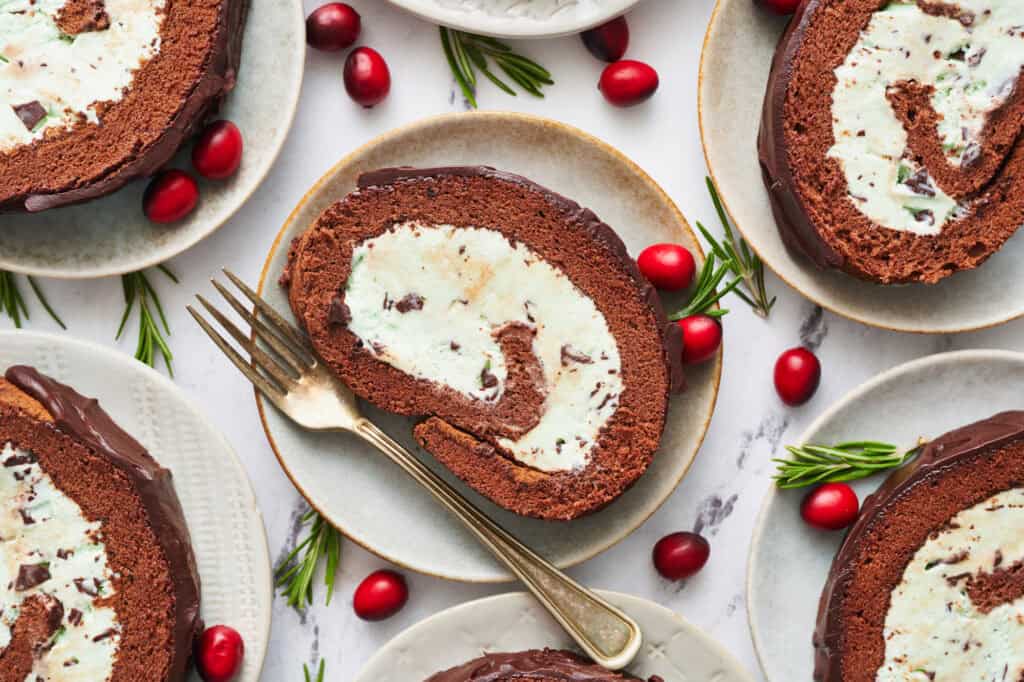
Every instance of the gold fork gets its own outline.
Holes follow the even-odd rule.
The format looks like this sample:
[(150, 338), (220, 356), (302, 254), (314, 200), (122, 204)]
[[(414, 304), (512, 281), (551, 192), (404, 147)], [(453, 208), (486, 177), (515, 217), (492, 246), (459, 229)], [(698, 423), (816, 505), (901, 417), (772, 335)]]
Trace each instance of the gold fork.
[(606, 669), (617, 670), (631, 663), (643, 641), (638, 623), (594, 593), (574, 581), (482, 513), (463, 496), (360, 413), (354, 394), (326, 368), (311, 349), (304, 333), (292, 325), (233, 273), (225, 269), (224, 273), (256, 308), (251, 312), (224, 286), (215, 280), (211, 282), (235, 312), (251, 326), (252, 334), (266, 345), (266, 351), (201, 295), (196, 295), (201, 304), (251, 358), (249, 362), (190, 305), (186, 308), (218, 347), (267, 399), (292, 420), (307, 429), (345, 431), (360, 437), (386, 455), (426, 489), (482, 542), (538, 599), (587, 654)]

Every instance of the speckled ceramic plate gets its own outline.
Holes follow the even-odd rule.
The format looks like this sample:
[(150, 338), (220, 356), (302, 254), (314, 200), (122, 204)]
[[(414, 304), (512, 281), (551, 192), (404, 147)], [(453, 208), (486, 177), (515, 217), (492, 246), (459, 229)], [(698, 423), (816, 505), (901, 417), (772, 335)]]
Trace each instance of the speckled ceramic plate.
[[(263, 524), (248, 477), (227, 441), (170, 380), (129, 357), (101, 346), (53, 335), (18, 331), (0, 333), (0, 372), (13, 364), (29, 364), (89, 396), (95, 396), (121, 426), (145, 445), (161, 464), (173, 472), (176, 490), (183, 507), (196, 554), (202, 585), (202, 617), (208, 624), (227, 623), (239, 631), (246, 645), (245, 662), (238, 682), (258, 682), (269, 641), (272, 593), (269, 556)], [(192, 673), (189, 682), (200, 682), (198, 674)]]
[(546, 38), (577, 33), (602, 23), (625, 12), (640, 0), (389, 0), (394, 4), (432, 22), (475, 33), (510, 38)]
[[(224, 182), (200, 181), (201, 203), (188, 218), (172, 225), (151, 224), (142, 213), (142, 196), (147, 181), (139, 179), (112, 195), (78, 206), (52, 210), (33, 215), (19, 214), (0, 214), (0, 269), (35, 275), (63, 278), (93, 278), (130, 272), (161, 263), (196, 244), (226, 222), (253, 193), (265, 177), (283, 145), (297, 105), (305, 61), (305, 35), (303, 9), (300, 0), (251, 0), (237, 87), (227, 99), (220, 116), (236, 123), (242, 131), (246, 146), (242, 165), (236, 176)], [(189, 145), (170, 164), (176, 168), (191, 168)]]
[[(934, 355), (896, 367), (861, 385), (818, 418), (794, 443), (832, 443), (854, 440), (873, 439), (911, 446), (921, 437), (930, 438), (1004, 410), (1024, 408), (1024, 354), (1005, 351), (974, 350)], [(811, 680), (813, 667), (812, 637), (820, 593), (843, 534), (813, 530), (801, 521), (799, 507), (806, 490), (777, 491), (773, 486), (765, 501), (753, 535), (748, 570), (748, 616), (756, 650), (765, 675), (772, 682)], [(861, 500), (885, 480), (883, 475), (852, 484)]]
[(745, 238), (771, 269), (805, 296), (833, 312), (869, 325), (901, 331), (928, 333), (947, 333), (971, 330), (1003, 323), (1024, 314), (1024, 280), (1017, 265), (1024, 256), (1024, 236), (1016, 236), (979, 269), (955, 274), (937, 285), (882, 286), (864, 282), (833, 270), (819, 270), (803, 257), (794, 257), (781, 242), (762, 181), (756, 146), (763, 97), (772, 57), (787, 20), (760, 10), (752, 0), (719, 0), (707, 31), (701, 62), (699, 89), (699, 114), (706, 161), (728, 211)]
[[(277, 285), (291, 240), (307, 229), (324, 209), (354, 189), (359, 173), (383, 167), (485, 164), (524, 175), (587, 206), (617, 229), (632, 254), (653, 242), (679, 242), (700, 254), (698, 241), (674, 203), (639, 167), (610, 146), (576, 129), (550, 120), (519, 114), (482, 112), (435, 117), (390, 132), (352, 153), (321, 178), (293, 211), (270, 252), (260, 283), (262, 295), (281, 312), (289, 309), (285, 294)], [(416, 571), (456, 580), (487, 582), (511, 580), (476, 540), (400, 470), (369, 447), (346, 435), (305, 432), (258, 397), (259, 410), (270, 442), (287, 474), (307, 500), (351, 539), (387, 559)], [(505, 511), (471, 491), (423, 452), (423, 457), (493, 517), (542, 554), (562, 567), (582, 562), (618, 542), (645, 521), (675, 489), (695, 457), (711, 417), (721, 371), (721, 354), (711, 362), (688, 370), (688, 391), (673, 400), (661, 449), (647, 473), (619, 499), (604, 510), (566, 524), (527, 519)], [(412, 449), (411, 421), (367, 409), (373, 420)]]
[[(433, 674), (473, 659), (485, 652), (505, 652), (547, 647), (573, 649), (571, 640), (534, 599), (525, 593), (511, 593), (474, 601), (448, 609), (411, 627), (390, 641), (370, 660), (354, 682), (407, 682), (423, 680)], [(717, 642), (667, 608), (641, 598), (613, 592), (601, 592), (614, 604), (636, 619), (644, 634), (644, 645), (628, 671), (639, 678), (659, 675), (668, 682), (750, 682), (752, 678)]]

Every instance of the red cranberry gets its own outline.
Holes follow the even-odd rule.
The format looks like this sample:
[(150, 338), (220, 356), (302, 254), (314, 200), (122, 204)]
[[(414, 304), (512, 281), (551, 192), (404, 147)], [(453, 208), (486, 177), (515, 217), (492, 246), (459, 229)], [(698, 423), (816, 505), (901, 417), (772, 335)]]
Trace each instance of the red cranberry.
[(774, 381), (777, 392), (785, 404), (792, 406), (798, 406), (804, 404), (813, 396), (819, 385), (821, 376), (821, 368), (820, 363), (814, 354), (807, 349), (798, 347), (783, 352), (777, 360), (774, 371)]
[(620, 60), (627, 50), (629, 41), (629, 30), (627, 22), (624, 16), (620, 16), (581, 34), (582, 41), (591, 54), (598, 59), (607, 62), (614, 62)]
[(331, 2), (316, 9), (308, 17), (306, 21), (306, 33), (307, 43), (312, 47), (319, 50), (332, 52), (341, 50), (349, 47), (355, 42), (359, 35), (361, 27), (361, 19), (359, 13), (348, 4), (337, 2)]
[(353, 604), (356, 615), (363, 620), (374, 621), (386, 619), (398, 612), (406, 604), (408, 597), (408, 588), (403, 576), (391, 570), (379, 570), (369, 575), (359, 584), (354, 594)]
[(351, 52), (346, 60), (343, 73), (345, 86), (348, 93), (353, 100), (365, 107), (371, 107), (383, 101), (390, 91), (391, 79), (388, 67), (382, 56), (376, 51), (368, 47), (359, 47)]
[(202, 634), (198, 644), (198, 651), (195, 656), (196, 664), (201, 677), (206, 682), (227, 682), (236, 676), (241, 668), (244, 654), (244, 643), (239, 633), (233, 628), (223, 625), (217, 625), (206, 629)]
[(771, 12), (780, 15), (785, 15), (794, 13), (802, 0), (754, 0), (759, 4)]
[(198, 203), (199, 191), (196, 181), (186, 172), (176, 169), (172, 169), (163, 172), (153, 179), (144, 193), (143, 206), (145, 214), (152, 222), (164, 224), (179, 221), (190, 213)]
[(696, 268), (694, 259), (690, 251), (681, 245), (668, 243), (651, 245), (642, 251), (636, 261), (643, 276), (659, 289), (670, 291), (676, 291), (684, 289), (692, 283)]
[(621, 107), (627, 107), (639, 104), (651, 97), (658, 88), (659, 80), (657, 72), (650, 66), (642, 62), (631, 60), (622, 60), (608, 65), (604, 70), (599, 80), (599, 89), (611, 104)]
[(720, 346), (722, 338), (722, 330), (718, 321), (706, 315), (700, 314), (679, 319), (677, 323), (683, 331), (683, 348), (682, 359), (685, 364), (696, 364), (704, 362), (712, 358)]
[(200, 175), (209, 179), (225, 179), (233, 175), (240, 166), (243, 150), (243, 139), (238, 127), (230, 121), (220, 120), (209, 125), (203, 132), (193, 147), (192, 156), (193, 166)]
[(844, 483), (827, 483), (818, 487), (806, 496), (801, 505), (801, 515), (805, 522), (814, 527), (825, 530), (837, 530), (845, 528), (850, 525), (856, 520), (859, 509), (859, 502), (856, 494), (850, 486)]
[(690, 577), (701, 570), (709, 559), (710, 553), (710, 545), (702, 536), (689, 532), (677, 532), (666, 536), (657, 542), (653, 550), (653, 561), (658, 572), (664, 577), (671, 580), (679, 580)]

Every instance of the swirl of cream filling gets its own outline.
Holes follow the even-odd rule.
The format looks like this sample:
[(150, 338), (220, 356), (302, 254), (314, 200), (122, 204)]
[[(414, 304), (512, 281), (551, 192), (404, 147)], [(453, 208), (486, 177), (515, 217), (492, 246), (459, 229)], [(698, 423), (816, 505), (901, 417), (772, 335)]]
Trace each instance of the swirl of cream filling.
[(602, 428), (616, 410), (622, 385), (619, 349), (605, 318), (593, 301), (560, 270), (521, 243), (513, 243), (498, 230), (406, 222), (361, 243), (354, 248), (345, 298), (351, 317), (347, 327), (380, 360), (412, 376), (447, 386), (472, 400), (497, 402), (503, 393), (509, 370), (495, 335), (514, 322), (534, 329), (533, 352), (543, 369), (546, 396), (539, 422), (518, 439), (498, 438), (495, 445), (520, 462), (547, 472), (583, 468)]
[(0, 653), (11, 643), (12, 633), (26, 600), (36, 598), (59, 604), (60, 621), (48, 642), (37, 642), (41, 652), (25, 682), (57, 682), (108, 679), (112, 671), (120, 636), (120, 628), (114, 608), (94, 603), (114, 594), (100, 522), (88, 522), (77, 504), (58, 489), (30, 452), (14, 448), (7, 442), (0, 451)]
[(105, 17), (104, 25), (72, 35), (61, 31), (61, 11), (76, 0), (0, 0), (0, 125), (0, 153), (40, 139), (50, 128), (68, 128), (81, 119), (94, 123), (99, 123), (98, 104), (121, 100), (139, 68), (159, 52), (161, 44), (160, 29), (163, 22), (165, 0), (104, 0), (102, 6)]
[(946, 194), (908, 149), (908, 135), (887, 97), (887, 90), (896, 83), (911, 81), (934, 88), (930, 103), (940, 118), (938, 132), (949, 163), (957, 167), (978, 154), (981, 135), (989, 115), (1005, 104), (1012, 93), (1024, 62), (1024, 4), (1018, 0), (958, 0), (955, 4), (969, 21), (926, 13), (916, 2), (894, 1), (875, 13), (841, 66), (835, 70), (837, 80), (832, 97), (834, 143), (827, 154), (842, 165), (852, 204), (879, 226), (926, 235), (938, 235), (946, 224), (963, 216), (967, 207)]
[(1024, 556), (1024, 489), (1014, 489), (999, 494), (954, 516), (943, 528), (935, 532), (917, 552), (905, 570), (899, 585), (893, 590), (884, 628), (885, 662), (876, 675), (877, 682), (919, 682), (1018, 680), (1024, 676), (1024, 582), (1020, 578)]

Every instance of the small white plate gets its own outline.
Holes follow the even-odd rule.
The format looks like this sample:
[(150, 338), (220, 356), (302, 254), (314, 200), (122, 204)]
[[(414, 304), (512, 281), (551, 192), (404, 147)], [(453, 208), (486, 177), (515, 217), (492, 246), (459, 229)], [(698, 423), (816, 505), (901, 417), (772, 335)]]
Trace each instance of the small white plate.
[(766, 84), (774, 50), (787, 21), (763, 11), (751, 0), (718, 0), (706, 34), (701, 62), (698, 99), (700, 123), (706, 161), (728, 211), (747, 241), (774, 272), (806, 297), (835, 313), (866, 324), (899, 331), (926, 333), (946, 333), (966, 331), (1004, 323), (1024, 314), (1024, 280), (1017, 265), (1024, 257), (1024, 238), (1014, 237), (979, 269), (955, 274), (936, 285), (881, 286), (858, 280), (836, 270), (820, 270), (804, 258), (790, 253), (781, 241), (763, 184), (757, 153), (757, 136)]
[[(97, 398), (118, 424), (140, 441), (161, 464), (172, 471), (176, 489), (188, 523), (202, 582), (201, 616), (208, 625), (227, 624), (239, 631), (245, 643), (245, 664), (237, 682), (258, 682), (269, 640), (272, 596), (269, 553), (262, 520), (248, 477), (227, 441), (170, 380), (127, 356), (102, 346), (53, 335), (19, 331), (0, 333), (0, 373), (12, 364), (28, 364), (88, 396)], [(201, 682), (194, 671), (188, 681)]]
[(426, 20), (469, 32), (507, 38), (546, 38), (582, 32), (622, 14), (640, 1), (638, 0), (389, 0), (395, 5), (409, 11)]
[[(576, 129), (548, 119), (512, 113), (478, 112), (434, 117), (385, 134), (345, 158), (314, 185), (292, 213), (269, 254), (260, 283), (261, 295), (280, 312), (290, 310), (285, 293), (277, 284), (292, 239), (306, 230), (325, 208), (355, 189), (357, 176), (365, 171), (391, 166), (489, 165), (525, 176), (586, 206), (615, 228), (633, 255), (653, 242), (678, 242), (700, 255), (699, 243), (678, 209), (661, 188), (634, 163), (608, 145)], [(267, 436), (285, 471), (305, 498), (348, 537), (380, 556), (412, 570), (454, 580), (494, 583), (512, 578), (455, 519), (441, 509), (431, 496), (371, 447), (345, 434), (308, 432), (256, 397)], [(721, 353), (712, 362), (686, 368), (688, 391), (673, 398), (660, 450), (646, 474), (606, 509), (568, 523), (547, 522), (511, 514), (476, 494), (420, 449), (411, 438), (412, 421), (366, 408), (373, 420), (415, 452), (491, 516), (545, 557), (563, 567), (577, 564), (609, 548), (642, 524), (672, 493), (691, 464), (704, 437), (714, 407), (721, 370)]]
[[(835, 442), (869, 439), (911, 446), (921, 437), (931, 439), (953, 429), (1007, 410), (1024, 408), (1024, 354), (1005, 351), (977, 350), (934, 355), (896, 367), (861, 385), (818, 418), (794, 444)], [(747, 589), (749, 621), (756, 650), (765, 675), (772, 682), (811, 680), (813, 668), (812, 634), (815, 626), (818, 601), (834, 555), (845, 535), (841, 532), (816, 531), (802, 522), (798, 508), (807, 490), (778, 491), (773, 485), (763, 505), (751, 542)], [(861, 500), (876, 489), (885, 478), (884, 474), (852, 484)]]
[[(409, 628), (386, 644), (363, 668), (354, 682), (411, 682), (425, 679), (433, 674), (476, 658), (485, 652), (511, 652), (539, 648), (574, 649), (571, 639), (531, 596), (525, 593), (509, 593), (466, 603), (443, 611)], [(603, 596), (634, 618), (643, 632), (644, 645), (628, 671), (643, 680), (658, 674), (668, 682), (751, 682), (751, 677), (717, 642), (667, 608), (640, 598), (615, 592), (599, 591)]]
[[(217, 117), (229, 119), (238, 125), (244, 138), (245, 150), (240, 171), (228, 181), (200, 181), (200, 202), (196, 210), (182, 222), (161, 226), (148, 221), (142, 211), (142, 196), (148, 181), (141, 178), (111, 195), (81, 205), (47, 211), (37, 214), (0, 214), (0, 269), (38, 276), (74, 279), (95, 278), (135, 271), (161, 263), (190, 248), (225, 223), (255, 191), (279, 155), (297, 107), (305, 60), (305, 32), (303, 10), (300, 0), (251, 0), (237, 85)], [(168, 166), (191, 170), (191, 145), (187, 145)]]

